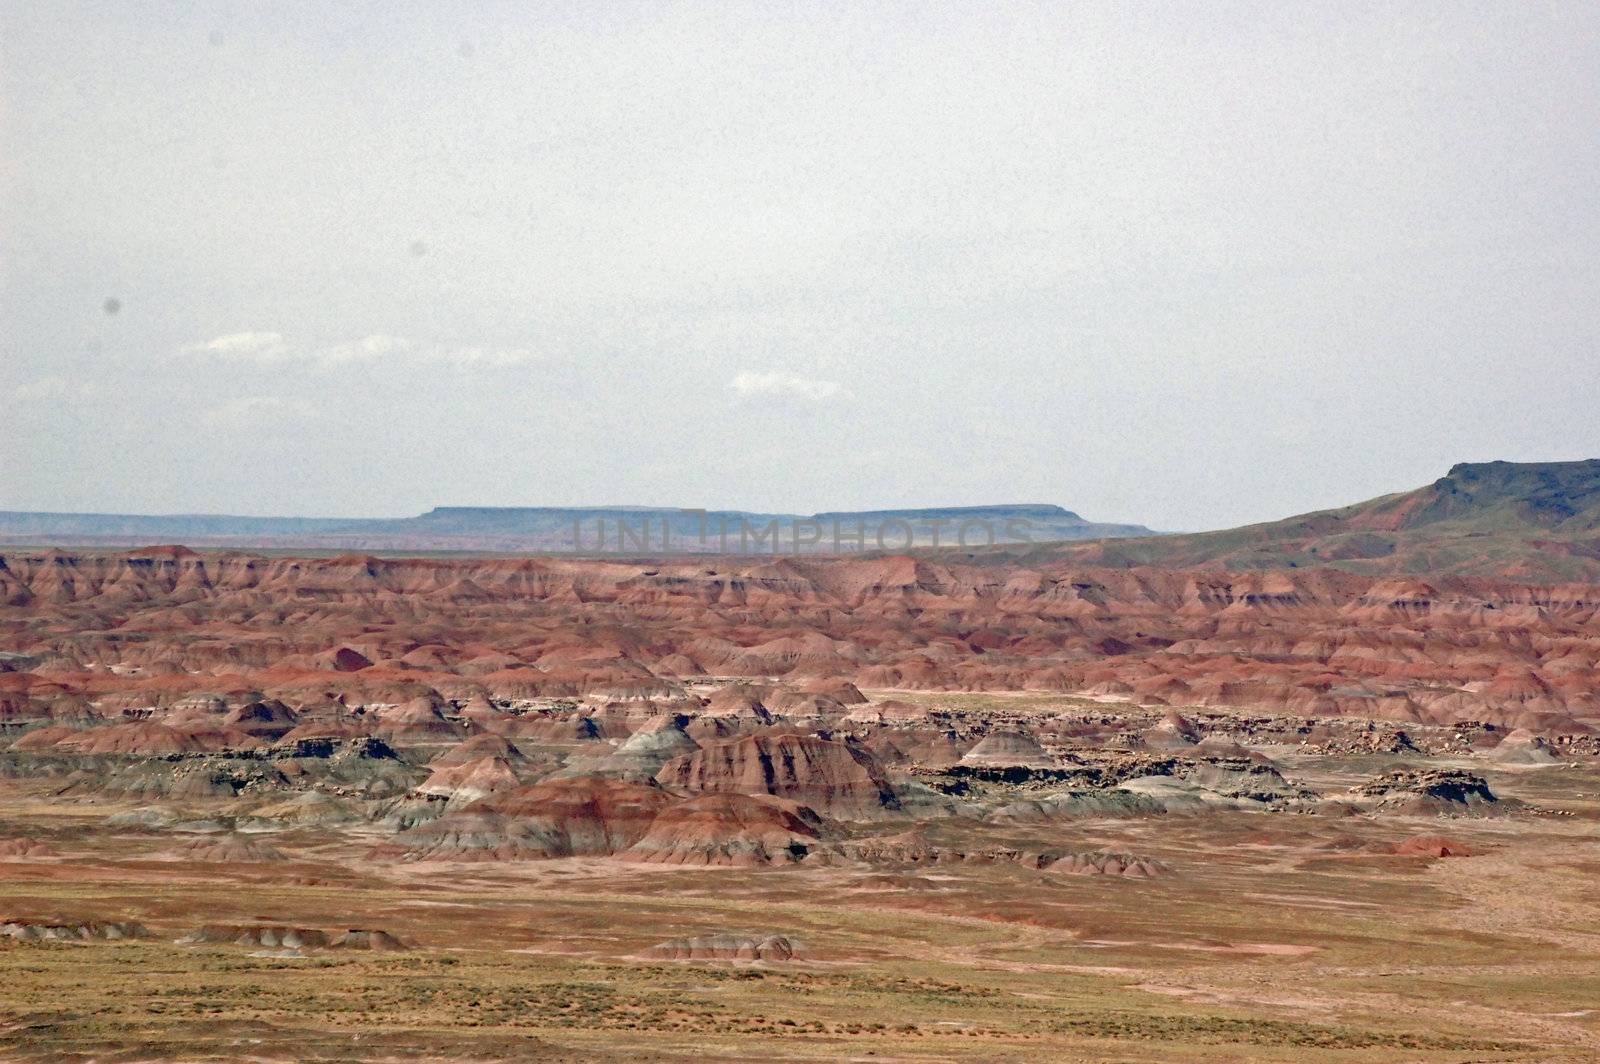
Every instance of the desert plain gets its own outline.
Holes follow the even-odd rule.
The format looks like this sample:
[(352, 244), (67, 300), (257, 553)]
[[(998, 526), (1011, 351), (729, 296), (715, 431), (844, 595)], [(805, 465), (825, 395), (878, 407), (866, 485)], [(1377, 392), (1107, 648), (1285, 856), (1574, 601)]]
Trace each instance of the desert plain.
[(1241, 573), (941, 557), (644, 559), (288, 557), (175, 549), (16, 550), (0, 558), (0, 1057), (22, 1060), (583, 1060), (1582, 1061), (1600, 1058), (1600, 626), (1594, 585), (1316, 571)]

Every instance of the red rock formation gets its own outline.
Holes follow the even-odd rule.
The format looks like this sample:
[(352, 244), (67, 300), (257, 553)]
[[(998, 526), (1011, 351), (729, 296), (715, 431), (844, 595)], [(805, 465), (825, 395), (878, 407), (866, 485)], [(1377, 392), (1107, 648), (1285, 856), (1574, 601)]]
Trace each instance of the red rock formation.
[(489, 733), (475, 735), (448, 749), (430, 761), (430, 768), (445, 768), (459, 766), (485, 758), (499, 759), (509, 764), (523, 762), (527, 759), (520, 749), (502, 735)]
[[(854, 703), (851, 686), (967, 690), (1086, 691), (1178, 707), (1211, 705), (1435, 723), (1482, 721), (1544, 734), (1586, 734), (1600, 729), (1600, 587), (1581, 584), (1535, 586), (1457, 577), (1369, 577), (1323, 569), (1268, 573), (1215, 573), (1082, 567), (1060, 558), (978, 565), (914, 558), (608, 562), (571, 559), (423, 560), (261, 558), (237, 554), (93, 554), (20, 550), (0, 555), (5, 581), (0, 617), (0, 726), (50, 720), (136, 717), (176, 726), (168, 714), (197, 694), (220, 696), (233, 708), (276, 697), (297, 713), (312, 705), (372, 706), (408, 742), (453, 739), (463, 717), (485, 728), (501, 728), (501, 711), (486, 701), (597, 697), (680, 699), (679, 675), (783, 677), (811, 686), (795, 695), (727, 687), (689, 734), (712, 739), (766, 726), (773, 714), (803, 718)], [(444, 723), (379, 708), (442, 695), (472, 708)]]
[(659, 811), (676, 799), (657, 788), (611, 779), (579, 777), (506, 790), (400, 834), (392, 847), (413, 858), (440, 860), (511, 860), (611, 854), (637, 843), (649, 829)]
[(850, 742), (807, 735), (781, 733), (753, 735), (704, 744), (696, 753), (666, 763), (656, 780), (669, 789), (693, 793), (771, 794), (804, 804), (828, 816), (849, 819), (870, 818), (898, 807), (897, 799), (873, 757), (866, 750)]
[(438, 700), (424, 696), (411, 700), (400, 706), (381, 712), (375, 734), (392, 742), (433, 742), (454, 740), (461, 737), (464, 730), (461, 726), (447, 720), (442, 711), (442, 705)]
[(515, 788), (521, 784), (508, 760), (493, 756), (486, 756), (468, 762), (447, 766), (436, 766), (430, 776), (417, 789), (418, 794), (461, 802), (473, 802), (486, 797), (495, 792)]
[(681, 865), (759, 865), (791, 863), (802, 859), (819, 837), (821, 822), (813, 811), (797, 803), (763, 794), (709, 794), (662, 809), (643, 838), (617, 857), (630, 862)]

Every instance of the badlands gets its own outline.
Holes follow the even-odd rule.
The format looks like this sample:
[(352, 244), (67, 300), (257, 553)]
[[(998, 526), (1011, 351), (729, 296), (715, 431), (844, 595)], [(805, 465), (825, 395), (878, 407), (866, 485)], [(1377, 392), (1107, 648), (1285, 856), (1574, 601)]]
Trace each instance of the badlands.
[(21, 1060), (659, 1060), (1584, 1061), (1600, 1056), (1600, 586), (1458, 575), (1091, 565), (1064, 554), (968, 557), (940, 551), (869, 557), (472, 558), (294, 557), (170, 548), (67, 550), (17, 547), (0, 558), (0, 1058)]

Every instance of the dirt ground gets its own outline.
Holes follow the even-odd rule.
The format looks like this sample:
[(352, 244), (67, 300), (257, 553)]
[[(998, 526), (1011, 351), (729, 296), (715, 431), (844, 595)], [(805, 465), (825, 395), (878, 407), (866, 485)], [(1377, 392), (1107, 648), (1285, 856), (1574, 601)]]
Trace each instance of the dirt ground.
[[(206, 864), (171, 859), (172, 832), (106, 827), (106, 816), (129, 807), (102, 800), (42, 801), (36, 783), (4, 783), (0, 836), (39, 839), (56, 856), (0, 860), (0, 919), (58, 926), (137, 920), (149, 937), (120, 940), (0, 940), (0, 1055), (13, 1060), (578, 1060), (1586, 1061), (1600, 1059), (1600, 769), (1568, 766), (1491, 773), (1495, 791), (1525, 803), (1513, 814), (1484, 819), (1229, 812), (1004, 828), (956, 819), (937, 827), (944, 844), (1131, 852), (1161, 861), (1172, 874), (1150, 879), (1049, 874), (1007, 863), (679, 869), (586, 859), (501, 863), (409, 863), (372, 856), (372, 829), (293, 828), (271, 837), (289, 861)], [(383, 929), (410, 947), (397, 952), (178, 942), (201, 925)], [(664, 940), (722, 933), (786, 936), (804, 948), (790, 961), (662, 961), (649, 951)], [(1414, 835), (1445, 836), (1472, 856), (1405, 857), (1373, 852)], [(1277, 752), (1289, 778), (1328, 785), (1353, 766)]]

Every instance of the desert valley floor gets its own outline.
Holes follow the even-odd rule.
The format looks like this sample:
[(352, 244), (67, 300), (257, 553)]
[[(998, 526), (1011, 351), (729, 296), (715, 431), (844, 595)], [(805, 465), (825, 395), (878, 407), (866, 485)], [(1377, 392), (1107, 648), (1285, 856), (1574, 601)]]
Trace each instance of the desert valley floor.
[(301, 559), (163, 548), (133, 552), (8, 550), (0, 575), (0, 1058), (28, 1060), (582, 1060), (1587, 1061), (1600, 1053), (1600, 587), (1308, 572), (1247, 574), (880, 559), (471, 560)]

